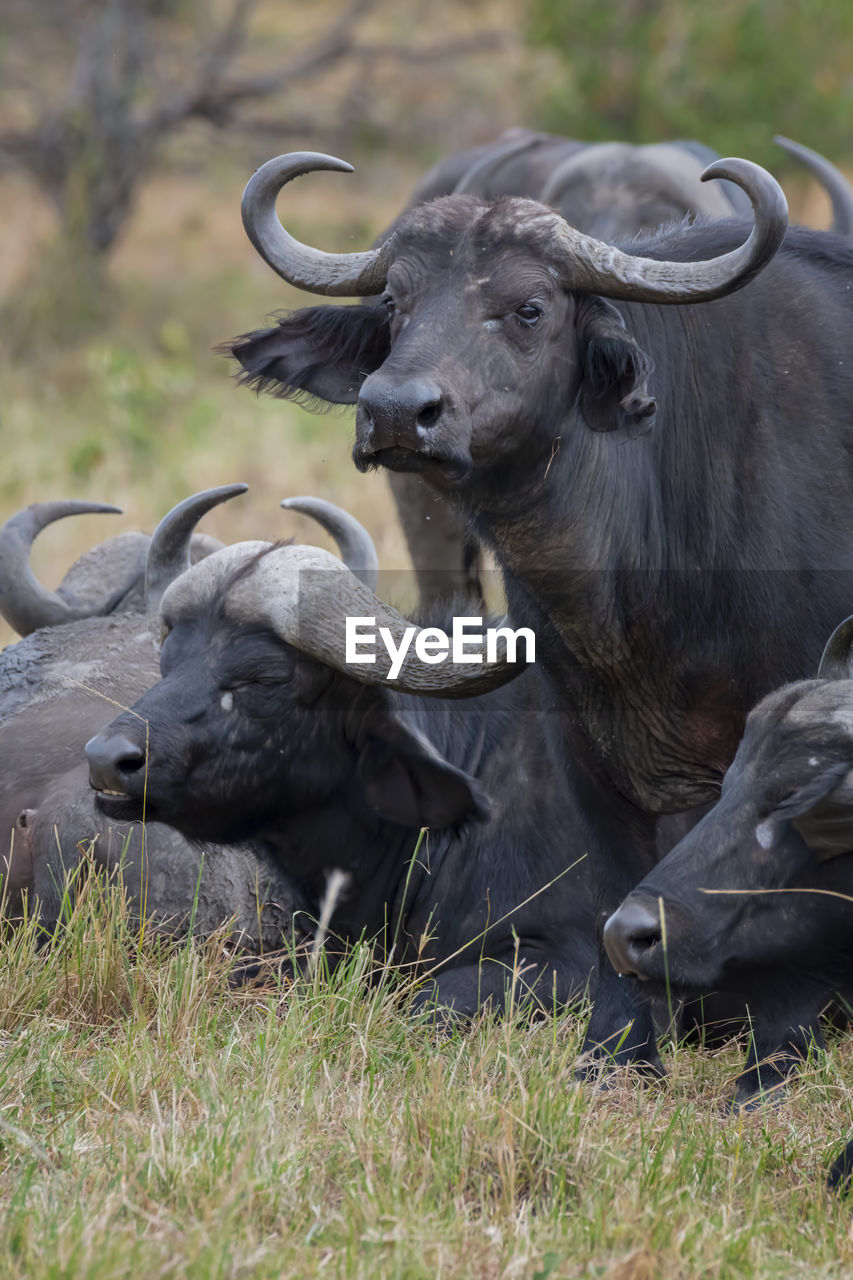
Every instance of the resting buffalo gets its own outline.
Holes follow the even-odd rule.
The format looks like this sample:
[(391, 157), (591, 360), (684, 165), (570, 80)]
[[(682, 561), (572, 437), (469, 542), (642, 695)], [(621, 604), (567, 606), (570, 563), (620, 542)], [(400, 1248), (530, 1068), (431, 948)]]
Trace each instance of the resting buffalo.
[(853, 981), (853, 689), (848, 658), (853, 622), (850, 618), (833, 634), (817, 678), (787, 685), (765, 697), (748, 716), (744, 736), (724, 779), (719, 802), (631, 893), (606, 923), (604, 937), (608, 954), (616, 970), (639, 977), (653, 989), (665, 986), (695, 994), (723, 990), (745, 996), (754, 1023), (748, 1068), (738, 1083), (741, 1100), (775, 1084), (797, 1063), (810, 1040), (819, 1038), (818, 1013), (836, 991), (850, 992)]
[[(328, 553), (315, 548), (249, 543), (227, 548), (176, 579), (161, 599), (162, 681), (87, 745), (91, 780), (105, 814), (137, 819), (144, 792), (148, 812), (193, 838), (265, 846), (298, 884), (312, 913), (318, 914), (333, 869), (345, 873), (346, 887), (329, 924), (339, 938), (377, 937), (383, 950), (418, 974), (440, 970), (418, 998), (467, 1016), (486, 1003), (501, 1004), (516, 975), (516, 995), (531, 992), (549, 1008), (584, 992), (594, 972), (596, 950), (586, 853), (592, 852), (552, 730), (548, 695), (534, 668), (503, 689), (458, 706), (454, 694), (477, 683), (471, 664), (429, 664), (410, 647), (398, 678), (390, 682), (388, 658), (380, 651), (374, 666), (348, 666), (344, 642), (346, 617), (374, 617), (398, 642), (410, 624)], [(430, 828), (416, 861), (411, 862), (421, 827)], [(198, 507), (197, 497), (178, 507), (175, 518)]]
[[(145, 617), (144, 578), (148, 550), (150, 598), (154, 609), (160, 593), (158, 565), (167, 548), (141, 534), (118, 535), (79, 558), (57, 593), (47, 592), (34, 577), (27, 558), (33, 538), (49, 523), (64, 516), (105, 509), (80, 502), (38, 503), (8, 520), (0, 531), (0, 607), (6, 620), (33, 633), (0, 653), (0, 864), (7, 915), (19, 915), (24, 891), (38, 899), (40, 919), (50, 928), (59, 916), (63, 875), (80, 864), (81, 850), (94, 840), (93, 862), (109, 872), (122, 865), (124, 883), (136, 912), (144, 911), (159, 929), (182, 928), (194, 907), (194, 930), (202, 935), (231, 920), (233, 938), (250, 950), (279, 947), (300, 901), (274, 861), (247, 849), (215, 850), (191, 846), (171, 829), (154, 822), (141, 823), (112, 823), (97, 811), (88, 783), (83, 746), (112, 706), (126, 706), (158, 679), (157, 655)], [(190, 548), (193, 559), (223, 544), (196, 534)], [(85, 616), (86, 610), (110, 616)]]
[[(29, 563), (29, 554), (34, 540), (43, 529), (55, 521), (72, 515), (93, 514), (121, 514), (116, 507), (82, 501), (65, 500), (32, 504), (9, 519), (0, 528), (0, 615), (23, 637), (38, 629), (69, 623), (82, 619), (128, 613), (145, 614), (144, 572), (150, 537), (140, 532), (125, 532), (100, 543), (78, 559), (68, 571), (56, 591), (48, 591), (36, 579)], [(203, 534), (195, 534), (190, 555), (194, 561), (221, 547), (220, 541)], [(6, 710), (0, 705), (0, 717)]]
[[(303, 289), (340, 296), (383, 294), (376, 305), (307, 308), (233, 344), (248, 381), (277, 393), (357, 404), (355, 462), (362, 469), (379, 466), (421, 474), (439, 495), (449, 495), (500, 561), (513, 622), (537, 631), (537, 660), (551, 683), (567, 756), (586, 771), (586, 821), (600, 830), (606, 814), (615, 866), (604, 894), (614, 907), (654, 864), (656, 816), (711, 803), (737, 747), (747, 711), (767, 690), (814, 670), (825, 637), (850, 600), (853, 539), (851, 420), (853, 373), (853, 246), (835, 235), (787, 228), (784, 196), (768, 174), (745, 161), (720, 162), (705, 173), (737, 180), (755, 204), (754, 227), (728, 221), (667, 229), (620, 249), (581, 235), (541, 204), (513, 198), (487, 205), (468, 196), (447, 197), (410, 212), (381, 248), (355, 255), (325, 254), (299, 244), (283, 230), (273, 210), (280, 187), (298, 172), (343, 166), (339, 160), (302, 154), (269, 162), (254, 176), (253, 242), (279, 274)], [(601, 981), (588, 1044), (615, 1043), (627, 1023), (619, 1057), (656, 1062), (650, 1018), (630, 982)]]

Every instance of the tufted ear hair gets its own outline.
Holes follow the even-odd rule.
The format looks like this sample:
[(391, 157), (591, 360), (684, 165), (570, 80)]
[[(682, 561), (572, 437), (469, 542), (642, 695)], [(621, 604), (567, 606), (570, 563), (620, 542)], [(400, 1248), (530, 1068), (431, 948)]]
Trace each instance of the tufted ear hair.
[(314, 410), (321, 410), (331, 404), (355, 404), (363, 380), (381, 365), (390, 351), (390, 336), (387, 310), (381, 304), (344, 306), (316, 306), (280, 315), (274, 327), (242, 335), (218, 346), (219, 353), (234, 356), (242, 367), (237, 381), (257, 391), (299, 402)]
[(628, 331), (618, 310), (603, 298), (592, 296), (579, 301), (577, 317), (581, 364), (581, 382), (578, 398), (579, 410), (588, 427), (600, 433), (623, 428), (632, 436), (648, 425), (656, 410), (656, 400), (649, 394), (646, 382), (652, 371), (652, 363)]

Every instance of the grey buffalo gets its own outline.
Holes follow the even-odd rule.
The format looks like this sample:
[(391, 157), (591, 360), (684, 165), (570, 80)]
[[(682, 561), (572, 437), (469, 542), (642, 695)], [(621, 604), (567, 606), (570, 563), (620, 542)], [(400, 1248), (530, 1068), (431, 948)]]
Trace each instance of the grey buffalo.
[[(159, 598), (157, 570), (163, 542), (141, 534), (124, 534), (93, 549), (75, 562), (57, 593), (46, 591), (35, 578), (27, 560), (32, 539), (49, 523), (64, 516), (105, 508), (79, 502), (38, 503), (8, 520), (0, 531), (0, 607), (6, 620), (32, 633), (0, 653), (0, 863), (6, 912), (11, 918), (20, 913), (24, 891), (37, 900), (41, 921), (50, 929), (59, 915), (64, 875), (81, 866), (81, 853), (92, 844), (93, 864), (113, 873), (120, 866), (135, 913), (145, 912), (155, 926), (171, 931), (184, 927), (194, 908), (194, 928), (203, 935), (230, 921), (233, 938), (249, 950), (280, 948), (283, 934), (290, 935), (299, 897), (273, 860), (251, 849), (217, 850), (192, 845), (160, 823), (112, 823), (97, 811), (88, 781), (83, 746), (112, 708), (129, 705), (158, 678), (157, 654), (145, 615), (145, 567), (148, 560), (150, 603)], [(187, 564), (223, 544), (198, 534), (187, 551)]]

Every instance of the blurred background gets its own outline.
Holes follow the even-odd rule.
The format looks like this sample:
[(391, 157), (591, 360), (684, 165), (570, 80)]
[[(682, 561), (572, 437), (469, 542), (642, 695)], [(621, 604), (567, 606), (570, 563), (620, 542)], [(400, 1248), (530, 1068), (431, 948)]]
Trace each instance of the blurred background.
[(124, 507), (125, 516), (64, 521), (43, 534), (33, 561), (44, 581), (54, 586), (77, 553), (120, 528), (151, 528), (173, 503), (201, 487), (243, 479), (251, 494), (213, 514), (203, 526), (223, 538), (288, 536), (301, 526), (276, 508), (281, 496), (315, 492), (347, 506), (369, 526), (387, 568), (407, 563), (383, 477), (357, 475), (349, 461), (353, 412), (320, 416), (237, 389), (213, 344), (257, 326), (271, 311), (307, 303), (266, 269), (246, 240), (238, 216), (242, 187), (254, 168), (272, 155), (297, 148), (329, 151), (354, 163), (354, 176), (314, 175), (291, 186), (281, 203), (293, 232), (326, 249), (364, 249), (403, 206), (416, 180), (441, 154), (493, 139), (507, 126), (522, 124), (583, 139), (645, 142), (684, 137), (767, 164), (784, 183), (795, 219), (820, 227), (829, 223), (828, 201), (770, 141), (777, 131), (815, 148), (843, 167), (853, 158), (853, 7), (848, 0), (813, 0), (808, 6), (769, 0), (313, 0), (0, 0), (0, 321), (0, 520), (31, 501), (57, 497), (92, 498)]

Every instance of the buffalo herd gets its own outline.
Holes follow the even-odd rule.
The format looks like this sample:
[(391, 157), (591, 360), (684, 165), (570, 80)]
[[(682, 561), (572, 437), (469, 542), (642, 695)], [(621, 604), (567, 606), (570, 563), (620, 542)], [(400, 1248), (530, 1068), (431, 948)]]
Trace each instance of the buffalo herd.
[[(413, 1010), (446, 1024), (525, 997), (534, 1009), (593, 999), (578, 1075), (596, 1079), (619, 1065), (659, 1076), (660, 1011), (677, 1002), (684, 1027), (723, 1009), (727, 1027), (749, 1029), (749, 1051), (735, 1099), (745, 1105), (776, 1091), (820, 1035), (823, 1011), (843, 1017), (853, 967), (853, 425), (853, 195), (842, 176), (814, 151), (778, 138), (827, 188), (833, 207), (832, 231), (789, 227), (785, 195), (767, 171), (744, 159), (720, 160), (698, 142), (597, 145), (516, 129), (494, 143), (441, 160), (371, 249), (337, 255), (298, 242), (278, 220), (277, 196), (294, 177), (350, 165), (307, 151), (271, 159), (248, 181), (243, 220), (256, 251), (291, 287), (355, 303), (310, 305), (226, 343), (246, 387), (313, 406), (355, 405), (354, 466), (387, 469), (421, 592), (416, 620), (377, 596), (377, 557), (368, 533), (347, 513), (315, 497), (286, 500), (332, 532), (341, 556), (290, 542), (221, 545), (195, 531), (204, 514), (246, 486), (204, 491), (169, 512), (151, 538), (122, 534), (81, 557), (57, 592), (46, 592), (28, 567), (31, 542), (49, 521), (95, 509), (85, 503), (36, 503), (0, 528), (0, 612), (25, 638), (0, 654), (0, 809), (6, 913), (16, 915), (29, 895), (49, 930), (61, 911), (63, 876), (89, 854), (109, 869), (121, 863), (133, 907), (164, 929), (232, 927), (232, 941), (251, 954), (288, 947), (281, 967), (297, 967), (321, 917), (339, 947), (366, 936), (405, 974)], [(502, 642), (479, 657), (436, 655), (436, 638), (483, 610), (482, 553), (500, 568), (507, 615), (489, 620)], [(355, 662), (345, 644), (349, 619), (376, 624), (390, 655)], [(832, 1166), (832, 1184), (849, 1184), (853, 1143)], [(536, 637), (523, 662), (510, 648), (514, 630)]]

